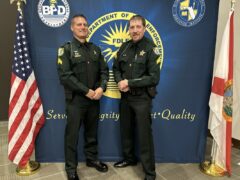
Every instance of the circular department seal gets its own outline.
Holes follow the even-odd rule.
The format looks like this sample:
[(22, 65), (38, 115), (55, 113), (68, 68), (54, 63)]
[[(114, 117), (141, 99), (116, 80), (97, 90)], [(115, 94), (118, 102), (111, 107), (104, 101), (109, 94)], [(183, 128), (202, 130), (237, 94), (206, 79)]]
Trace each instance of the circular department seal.
[(190, 27), (195, 25), (203, 18), (205, 11), (205, 1), (203, 0), (175, 0), (175, 1), (172, 8), (172, 12), (174, 20), (180, 25), (186, 27)]
[[(103, 94), (108, 97), (119, 99), (121, 96), (117, 85), (114, 80), (112, 68), (113, 60), (116, 56), (119, 49), (123, 42), (130, 40), (130, 36), (128, 30), (128, 22), (131, 17), (136, 14), (129, 12), (113, 12), (104, 15), (95, 20), (89, 27), (89, 32), (88, 41), (90, 40), (96, 43), (101, 49), (104, 57), (109, 66), (110, 71), (109, 72), (110, 78), (109, 76), (109, 81), (107, 85), (107, 91)], [(153, 25), (146, 19), (146, 36), (152, 39), (156, 46), (157, 46), (156, 50), (160, 57), (158, 61), (160, 68), (162, 68), (163, 60), (163, 54), (164, 56), (162, 41), (159, 34)]]
[(38, 14), (40, 18), (44, 24), (50, 27), (59, 27), (65, 24), (69, 18), (70, 12), (69, 4), (68, 4), (67, 0), (39, 0), (38, 7)]

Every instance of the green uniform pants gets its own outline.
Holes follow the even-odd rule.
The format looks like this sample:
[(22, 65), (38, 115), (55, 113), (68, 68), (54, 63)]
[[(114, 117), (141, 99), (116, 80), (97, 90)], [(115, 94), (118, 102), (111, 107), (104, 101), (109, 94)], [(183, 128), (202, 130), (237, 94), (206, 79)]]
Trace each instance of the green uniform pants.
[(155, 171), (155, 167), (154, 150), (152, 133), (151, 124), (151, 117), (152, 99), (148, 96), (146, 92), (136, 96), (131, 94), (127, 92), (128, 93), (122, 93), (122, 97), (120, 103), (120, 125), (123, 154), (124, 158), (129, 161), (135, 161), (134, 148), (134, 128), (137, 134), (137, 139), (139, 143), (140, 153), (140, 158), (147, 178), (151, 179), (155, 179), (156, 174)]
[(78, 158), (77, 154), (78, 150), (79, 129), (80, 129), (82, 122), (84, 126), (84, 151), (86, 159), (93, 160), (97, 160), (97, 134), (98, 122), (100, 109), (99, 101), (91, 100), (83, 96), (79, 95), (75, 95), (72, 100), (66, 100), (66, 106), (67, 122), (65, 130), (65, 168), (67, 172), (75, 172), (78, 164)]

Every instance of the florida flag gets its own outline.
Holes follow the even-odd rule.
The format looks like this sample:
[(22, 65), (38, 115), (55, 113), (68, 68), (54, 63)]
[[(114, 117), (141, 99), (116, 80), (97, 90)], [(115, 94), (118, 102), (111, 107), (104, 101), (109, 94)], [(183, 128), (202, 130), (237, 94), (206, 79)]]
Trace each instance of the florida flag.
[(214, 139), (215, 147), (213, 144), (213, 149), (212, 154), (214, 163), (222, 168), (231, 174), (231, 157), (232, 125), (232, 121), (233, 83), (233, 36), (234, 34), (233, 29), (233, 25), (234, 13), (235, 12), (231, 11), (225, 28), (218, 58), (214, 65), (215, 69), (213, 76), (213, 81), (209, 104), (210, 110), (211, 115), (209, 121), (209, 128), (212, 135)]

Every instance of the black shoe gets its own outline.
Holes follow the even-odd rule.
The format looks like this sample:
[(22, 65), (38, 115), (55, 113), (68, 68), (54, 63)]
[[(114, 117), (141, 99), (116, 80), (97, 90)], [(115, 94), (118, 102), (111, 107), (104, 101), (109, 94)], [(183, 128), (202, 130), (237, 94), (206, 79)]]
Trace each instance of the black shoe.
[(87, 159), (86, 164), (88, 167), (93, 167), (100, 172), (107, 172), (108, 170), (108, 166), (106, 164), (99, 161), (88, 160)]
[(155, 180), (157, 178), (155, 177), (150, 177), (152, 178), (147, 177), (149, 178), (145, 177), (144, 180)]
[(121, 160), (123, 161), (120, 161), (114, 164), (114, 167), (119, 168), (123, 168), (129, 166), (133, 166), (137, 165), (137, 162), (135, 161)]
[(146, 174), (144, 180), (155, 180), (156, 178), (156, 174), (157, 173), (153, 172), (150, 174), (152, 175)]
[(76, 172), (71, 173), (67, 172), (67, 179), (70, 180), (79, 180), (79, 178)]

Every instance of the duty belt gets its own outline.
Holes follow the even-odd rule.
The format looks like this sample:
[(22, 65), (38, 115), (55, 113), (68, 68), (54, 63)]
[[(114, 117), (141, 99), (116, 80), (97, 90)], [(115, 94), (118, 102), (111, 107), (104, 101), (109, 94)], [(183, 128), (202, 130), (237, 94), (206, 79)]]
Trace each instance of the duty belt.
[(142, 95), (145, 91), (146, 93), (146, 88), (132, 88), (129, 90), (129, 94), (134, 95)]

